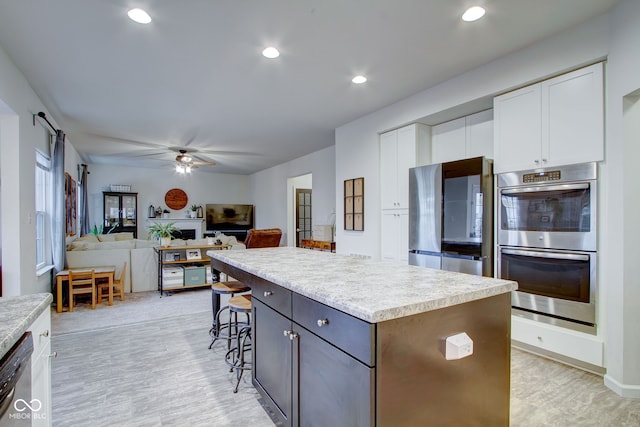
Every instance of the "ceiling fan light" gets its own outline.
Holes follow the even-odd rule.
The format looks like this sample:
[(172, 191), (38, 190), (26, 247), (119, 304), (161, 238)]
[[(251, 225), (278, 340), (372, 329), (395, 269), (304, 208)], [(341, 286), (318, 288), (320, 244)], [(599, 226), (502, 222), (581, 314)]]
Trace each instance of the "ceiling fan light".
[(177, 173), (183, 174), (184, 172), (184, 170), (183, 166), (179, 165), (176, 165), (176, 169), (175, 169)]
[(186, 165), (188, 166), (185, 166), (185, 173), (190, 174), (192, 169), (190, 165)]
[(185, 155), (183, 155), (181, 159), (181, 161), (185, 163), (189, 163), (193, 160), (191, 156)]

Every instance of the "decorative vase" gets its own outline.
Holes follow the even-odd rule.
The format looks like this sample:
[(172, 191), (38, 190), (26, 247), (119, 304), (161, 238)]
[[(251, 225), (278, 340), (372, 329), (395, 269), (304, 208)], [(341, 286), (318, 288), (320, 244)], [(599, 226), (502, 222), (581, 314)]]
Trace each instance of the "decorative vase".
[(166, 218), (165, 219), (169, 218), (169, 213), (163, 213), (162, 216), (162, 218)]
[(207, 237), (207, 245), (211, 245), (210, 246), (214, 245), (215, 240), (214, 237)]

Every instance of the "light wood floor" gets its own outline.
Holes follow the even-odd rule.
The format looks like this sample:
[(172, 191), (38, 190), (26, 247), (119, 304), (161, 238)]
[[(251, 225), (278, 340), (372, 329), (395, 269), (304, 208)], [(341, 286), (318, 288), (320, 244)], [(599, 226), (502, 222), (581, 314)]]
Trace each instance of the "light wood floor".
[[(246, 375), (237, 394), (232, 393), (233, 377), (224, 362), (224, 345), (218, 345), (212, 350), (208, 349), (211, 312), (201, 311), (202, 305), (194, 304), (193, 298), (210, 300), (210, 291), (204, 290), (197, 293), (175, 294), (165, 300), (167, 304), (178, 304), (181, 297), (190, 306), (198, 307), (199, 312), (161, 319), (149, 317), (147, 321), (137, 318), (135, 323), (104, 328), (100, 322), (92, 329), (90, 316), (84, 317), (77, 333), (67, 327), (64, 334), (56, 334), (54, 323), (53, 350), (59, 354), (52, 362), (52, 393), (54, 426), (253, 426), (274, 426), (260, 404), (257, 393), (250, 384), (250, 375)], [(640, 426), (640, 400), (621, 398), (604, 386), (601, 377), (514, 349), (512, 353), (511, 426)], [(144, 311), (145, 299), (139, 298), (130, 302), (140, 305), (140, 310)], [(108, 307), (118, 317), (118, 307)], [(155, 299), (149, 299), (149, 304), (159, 304)]]

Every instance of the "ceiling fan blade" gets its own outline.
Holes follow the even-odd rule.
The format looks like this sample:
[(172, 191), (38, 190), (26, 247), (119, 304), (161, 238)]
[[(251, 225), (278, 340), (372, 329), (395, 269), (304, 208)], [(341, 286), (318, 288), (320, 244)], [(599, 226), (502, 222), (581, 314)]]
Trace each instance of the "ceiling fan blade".
[(196, 161), (192, 162), (192, 165), (203, 165), (201, 166), (210, 165), (214, 165), (218, 164), (214, 161), (209, 161), (205, 162), (201, 161)]

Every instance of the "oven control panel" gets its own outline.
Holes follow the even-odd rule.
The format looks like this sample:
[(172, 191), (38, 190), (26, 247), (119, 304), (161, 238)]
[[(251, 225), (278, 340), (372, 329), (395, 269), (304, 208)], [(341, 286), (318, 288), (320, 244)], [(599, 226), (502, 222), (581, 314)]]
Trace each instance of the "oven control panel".
[(531, 173), (522, 175), (522, 183), (535, 183), (552, 181), (556, 181), (561, 179), (561, 174), (560, 170), (555, 170), (557, 171), (539, 172)]

